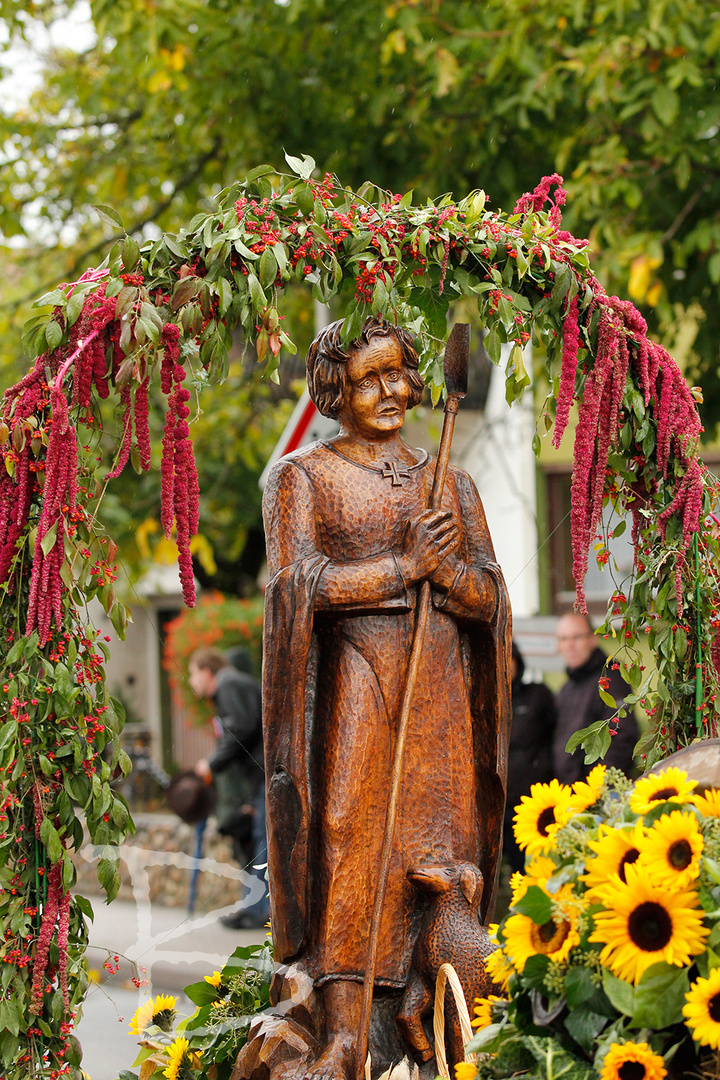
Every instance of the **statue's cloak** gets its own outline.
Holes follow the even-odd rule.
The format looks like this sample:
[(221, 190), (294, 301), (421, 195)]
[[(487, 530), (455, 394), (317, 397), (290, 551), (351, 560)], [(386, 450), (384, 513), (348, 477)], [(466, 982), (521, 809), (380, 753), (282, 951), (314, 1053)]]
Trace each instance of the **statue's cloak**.
[[(268, 851), (273, 936), (276, 958), (284, 963), (302, 954), (307, 944), (309, 899), (313, 888), (310, 839), (312, 820), (310, 781), (319, 651), (314, 622), (318, 585), (331, 560), (316, 546), (299, 544), (299, 556), (285, 566), (280, 555), (265, 593), (263, 691), (263, 719), (266, 775)], [(486, 881), (480, 916), (486, 922), (494, 903), (500, 861), (510, 725), (509, 661), (511, 640), (511, 618), (506, 587), (494, 555), (479, 497), (470, 477), (456, 469), (451, 472), (465, 527), (472, 528), (473, 568), (487, 572), (495, 591), (494, 611), (489, 621), (458, 618), (461, 655), (471, 712), (480, 840), (478, 864)], [(313, 451), (306, 449), (279, 461), (269, 476), (264, 499), (266, 537), (270, 540), (273, 529), (285, 530), (297, 507), (302, 518), (306, 501), (296, 493), (285, 501), (278, 494), (294, 461)], [(387, 762), (388, 786), (392, 762)]]

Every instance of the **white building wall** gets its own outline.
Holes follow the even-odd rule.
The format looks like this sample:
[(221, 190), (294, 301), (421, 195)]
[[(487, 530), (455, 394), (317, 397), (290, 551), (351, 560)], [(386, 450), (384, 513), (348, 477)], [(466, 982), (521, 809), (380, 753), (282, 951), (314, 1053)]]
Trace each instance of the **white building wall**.
[[(504, 371), (510, 349), (506, 345), (499, 365), (493, 369), (487, 403), (483, 413), (472, 413), (473, 423), (459, 425), (453, 458), (474, 478), (482, 499), (498, 562), (502, 568), (509, 590), (514, 618), (525, 618), (537, 614), (539, 603), (536, 504), (536, 463), (532, 445), (535, 422), (531, 388), (527, 388), (523, 399), (509, 407), (506, 401)], [(526, 365), (530, 371), (531, 360), (526, 354)]]

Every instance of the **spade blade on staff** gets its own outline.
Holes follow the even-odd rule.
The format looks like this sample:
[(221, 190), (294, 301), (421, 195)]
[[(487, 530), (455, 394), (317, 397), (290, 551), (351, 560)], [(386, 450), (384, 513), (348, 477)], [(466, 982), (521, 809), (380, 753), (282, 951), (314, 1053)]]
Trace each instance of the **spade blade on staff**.
[[(370, 925), (368, 956), (365, 972), (355, 1068), (355, 1080), (365, 1080), (371, 1008), (377, 961), (380, 924), (388, 879), (391, 853), (394, 835), (406, 737), (427, 624), (431, 598), (431, 584), (425, 579), (420, 589), (413, 640), (400, 707), (386, 815), (386, 820), (377, 886)], [(444, 374), (447, 393), (442, 433), (437, 457), (429, 509), (440, 509), (447, 472), (455, 421), (460, 402), (467, 394), (468, 381), (470, 324), (455, 323), (449, 336), (444, 357)]]

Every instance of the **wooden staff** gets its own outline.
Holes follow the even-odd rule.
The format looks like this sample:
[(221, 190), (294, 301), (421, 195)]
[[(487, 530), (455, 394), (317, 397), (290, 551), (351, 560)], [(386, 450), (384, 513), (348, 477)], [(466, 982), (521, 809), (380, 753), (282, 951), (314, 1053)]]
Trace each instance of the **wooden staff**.
[[(420, 589), (413, 640), (401, 702), (386, 816), (385, 828), (378, 879), (371, 920), (356, 1056), (355, 1080), (365, 1080), (365, 1065), (367, 1057), (371, 1009), (377, 961), (380, 925), (389, 873), (391, 852), (394, 836), (406, 738), (431, 601), (431, 585), (429, 580), (424, 580)], [(455, 323), (447, 343), (444, 359), (444, 373), (447, 392), (443, 426), (437, 459), (429, 509), (439, 509), (442, 501), (456, 416), (461, 399), (467, 394), (470, 328), (469, 324)]]

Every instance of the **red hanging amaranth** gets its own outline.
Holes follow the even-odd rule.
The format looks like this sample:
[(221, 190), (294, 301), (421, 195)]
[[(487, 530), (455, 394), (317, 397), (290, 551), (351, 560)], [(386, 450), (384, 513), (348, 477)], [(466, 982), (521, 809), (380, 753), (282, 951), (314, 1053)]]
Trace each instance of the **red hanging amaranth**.
[(190, 538), (197, 532), (199, 512), (199, 487), (193, 449), (188, 427), (190, 391), (182, 386), (186, 373), (179, 361), (180, 357), (178, 344), (180, 331), (176, 324), (166, 324), (162, 332), (162, 339), (165, 349), (161, 370), (161, 388), (166, 391), (170, 387), (163, 437), (161, 471), (161, 523), (166, 537), (171, 538), (173, 522), (175, 523), (181, 585), (185, 603), (192, 607), (195, 602), (194, 578), (190, 550)]
[(578, 309), (577, 295), (568, 305), (563, 327), (563, 341), (560, 382), (556, 408), (555, 429), (553, 433), (552, 444), (557, 450), (568, 422), (570, 409), (573, 400), (578, 356), (579, 340)]
[(46, 874), (47, 884), (47, 898), (43, 908), (41, 924), (33, 964), (33, 973), (30, 1011), (37, 1016), (42, 1013), (44, 1000), (44, 983), (48, 960), (49, 950), (58, 916), (62, 892), (61, 881), (61, 863), (57, 863), (49, 868)]

